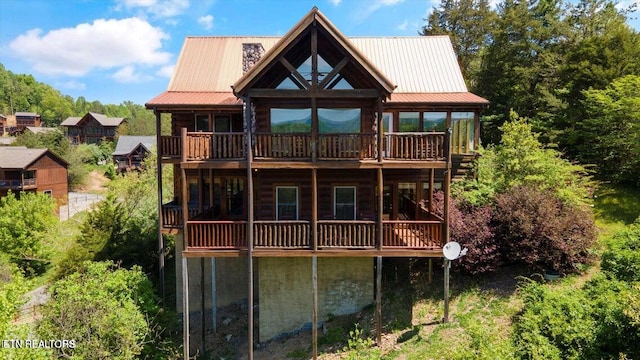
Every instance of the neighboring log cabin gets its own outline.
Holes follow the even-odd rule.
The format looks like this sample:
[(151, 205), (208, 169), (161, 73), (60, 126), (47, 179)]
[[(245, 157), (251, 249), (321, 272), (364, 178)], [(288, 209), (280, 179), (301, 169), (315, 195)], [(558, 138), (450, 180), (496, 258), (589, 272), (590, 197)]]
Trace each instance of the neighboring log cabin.
[(0, 197), (6, 196), (9, 191), (19, 196), (21, 192), (35, 192), (47, 194), (55, 199), (58, 207), (67, 204), (68, 190), (68, 185), (67, 174), (68, 163), (53, 153), (46, 149), (35, 149), (23, 147), (17, 147), (7, 146), (5, 147), (0, 147)]
[(114, 152), (112, 154), (113, 161), (116, 168), (117, 173), (121, 173), (142, 168), (144, 161), (150, 154), (155, 153), (156, 145), (156, 138), (153, 136), (137, 136), (121, 135), (118, 138)]
[(86, 143), (87, 144), (98, 144), (103, 141), (113, 141), (115, 137), (117, 129), (125, 119), (123, 118), (113, 118), (97, 113), (89, 112), (82, 117), (69, 117), (60, 124), (63, 128), (68, 139), (74, 144)]
[[(217, 307), (247, 299), (251, 305), (259, 298), (259, 342), (308, 326), (313, 330), (330, 314), (337, 315), (358, 311), (375, 300), (379, 313), (382, 257), (442, 257), (442, 247), (448, 237), (447, 204), (442, 218), (434, 208), (434, 193), (441, 190), (448, 196), (451, 179), (468, 159), (473, 157), (479, 142), (479, 112), (488, 102), (468, 91), (448, 37), (346, 37), (315, 7), (283, 37), (187, 37), (167, 90), (145, 104), (156, 113), (158, 134), (161, 113), (171, 113), (172, 135), (158, 136), (160, 165), (174, 168), (173, 202), (161, 204), (161, 231), (176, 234), (179, 310), (188, 313), (190, 309), (213, 309), (213, 318), (201, 327), (215, 328)], [(248, 306), (250, 329), (253, 325), (253, 306)], [(237, 286), (249, 282), (248, 288)], [(249, 331), (250, 345), (254, 334)]]

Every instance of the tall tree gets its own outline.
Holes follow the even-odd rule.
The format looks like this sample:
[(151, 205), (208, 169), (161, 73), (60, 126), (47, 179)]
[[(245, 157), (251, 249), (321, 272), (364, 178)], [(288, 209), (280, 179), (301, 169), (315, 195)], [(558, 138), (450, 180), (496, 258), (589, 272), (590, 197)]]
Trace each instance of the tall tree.
[(490, 41), (491, 30), (496, 19), (496, 13), (490, 9), (489, 0), (441, 0), (439, 7), (434, 9), (426, 20), (427, 24), (420, 31), (421, 35), (449, 35), (458, 58), (463, 74), (468, 81), (473, 80), (478, 69), (480, 52)]
[(493, 32), (493, 41), (483, 55), (477, 85), (473, 90), (491, 101), (491, 111), (494, 121), (485, 128), (484, 139), (491, 143), (496, 143), (499, 138), (498, 127), (509, 118), (509, 112), (513, 110), (526, 117), (534, 119), (543, 124), (549, 122), (549, 118), (563, 106), (556, 91), (559, 87), (557, 72), (562, 58), (564, 34), (567, 26), (561, 21), (563, 13), (561, 0), (538, 0), (534, 1), (516, 0), (507, 0), (498, 6), (499, 17)]

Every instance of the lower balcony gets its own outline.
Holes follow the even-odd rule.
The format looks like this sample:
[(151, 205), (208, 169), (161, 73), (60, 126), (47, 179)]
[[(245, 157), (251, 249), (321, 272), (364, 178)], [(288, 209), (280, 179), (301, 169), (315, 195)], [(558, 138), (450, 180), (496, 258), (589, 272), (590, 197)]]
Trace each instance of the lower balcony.
[(0, 180), (0, 188), (5, 189), (17, 189), (15, 190), (24, 189), (28, 189), (35, 188), (37, 187), (35, 178), (28, 178), (30, 179), (16, 180)]
[[(162, 226), (165, 231), (171, 231), (171, 229), (181, 229), (183, 226), (183, 209), (181, 205), (174, 201), (169, 203), (162, 205)], [(193, 207), (189, 206), (188, 209), (188, 215), (189, 219), (193, 218), (199, 214), (199, 210), (197, 207)]]
[[(428, 256), (441, 253), (443, 242), (443, 220), (431, 221), (389, 220), (382, 221), (382, 244), (379, 244), (379, 231), (377, 222), (360, 220), (322, 220), (317, 222), (316, 237), (317, 244), (314, 244), (314, 231), (310, 221), (255, 221), (253, 227), (253, 252), (272, 253), (276, 256), (296, 255), (300, 256), (325, 253), (334, 255), (341, 254), (366, 255), (368, 251), (371, 255), (396, 254), (392, 256), (402, 256), (403, 252), (409, 251), (416, 256)], [(246, 221), (203, 221), (189, 220), (187, 224), (187, 238), (186, 251), (203, 252), (248, 251), (248, 227)]]

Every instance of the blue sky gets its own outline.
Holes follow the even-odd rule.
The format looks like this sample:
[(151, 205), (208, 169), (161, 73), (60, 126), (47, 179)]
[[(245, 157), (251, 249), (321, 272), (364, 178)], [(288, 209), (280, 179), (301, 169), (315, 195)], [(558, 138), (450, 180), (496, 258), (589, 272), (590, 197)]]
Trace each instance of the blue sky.
[[(0, 0), (0, 62), (10, 71), (20, 74), (32, 74), (38, 81), (48, 83), (66, 95), (74, 97), (84, 96), (89, 101), (97, 100), (104, 104), (118, 104), (127, 100), (143, 104), (166, 89), (173, 68), (185, 36), (246, 35), (283, 35), (315, 5), (347, 36), (415, 36), (434, 5), (439, 4), (439, 0), (156, 0)], [(634, 20), (631, 25), (640, 30), (640, 21)], [(627, 4), (638, 0), (623, 0)]]

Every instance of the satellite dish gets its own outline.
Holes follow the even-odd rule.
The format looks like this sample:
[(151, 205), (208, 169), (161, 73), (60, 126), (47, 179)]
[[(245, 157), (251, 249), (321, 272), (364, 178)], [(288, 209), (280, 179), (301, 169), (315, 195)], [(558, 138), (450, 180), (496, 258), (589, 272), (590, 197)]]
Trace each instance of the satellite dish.
[(444, 245), (443, 249), (443, 253), (445, 257), (449, 260), (454, 260), (461, 256), (461, 247), (458, 242), (453, 241)]

